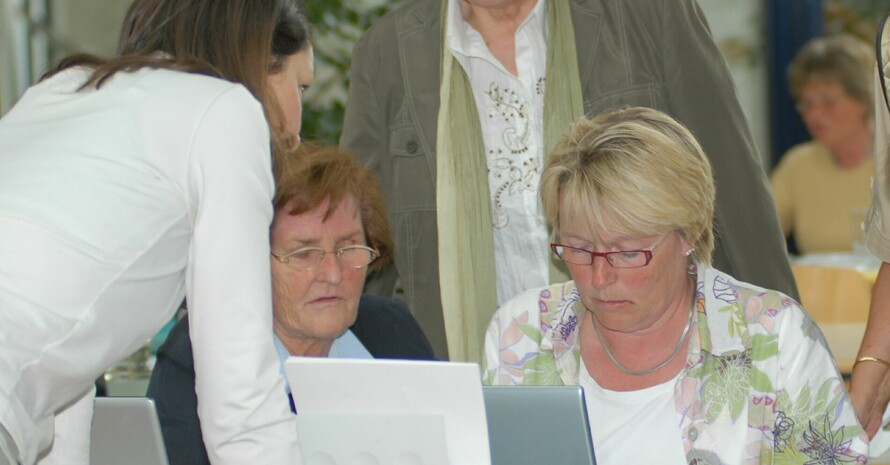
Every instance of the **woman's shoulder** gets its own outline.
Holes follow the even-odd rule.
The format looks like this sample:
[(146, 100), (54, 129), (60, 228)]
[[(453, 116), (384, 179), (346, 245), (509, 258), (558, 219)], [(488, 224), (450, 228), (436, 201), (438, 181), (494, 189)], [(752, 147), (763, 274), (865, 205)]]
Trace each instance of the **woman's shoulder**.
[(545, 287), (530, 289), (518, 295), (501, 306), (493, 317), (493, 323), (497, 326), (502, 326), (520, 324), (546, 331), (549, 328), (568, 328), (568, 333), (574, 328), (583, 309), (577, 308), (575, 304), (579, 301), (580, 296), (573, 281), (554, 284)]
[(243, 102), (248, 105), (259, 105), (259, 101), (241, 84), (202, 74), (163, 69), (145, 69), (132, 73), (122, 73), (114, 79), (121, 79), (124, 86), (143, 90), (157, 98), (179, 101), (184, 100), (190, 105), (199, 107), (209, 105), (223, 96)]
[(245, 157), (243, 153), (250, 151), (258, 157), (268, 158), (263, 149), (267, 151), (269, 131), (261, 104), (244, 85), (205, 75), (162, 69), (146, 69), (131, 73), (125, 73), (115, 77), (121, 102), (130, 103), (140, 116), (140, 124), (147, 130), (164, 132), (179, 147), (189, 147), (193, 154), (203, 154), (195, 160), (209, 160), (218, 165), (227, 155), (238, 163), (255, 163), (254, 157)]
[(783, 154), (778, 169), (784, 168), (792, 170), (798, 170), (806, 167), (810, 167), (817, 163), (822, 163), (831, 162), (831, 156), (827, 149), (823, 145), (811, 140), (794, 145)]
[(779, 291), (769, 289), (750, 283), (739, 280), (729, 274), (708, 266), (700, 278), (700, 293), (703, 287), (707, 298), (729, 303), (744, 302), (752, 298), (774, 300), (786, 306), (796, 302), (790, 297)]
[[(703, 294), (708, 321), (712, 324), (718, 320), (729, 325), (761, 326), (769, 333), (777, 331), (776, 325), (788, 316), (793, 315), (806, 316), (797, 301), (783, 293), (738, 280), (728, 274), (713, 268), (709, 268), (702, 274), (703, 278), (699, 284), (699, 292)], [(726, 326), (731, 334), (733, 329)]]

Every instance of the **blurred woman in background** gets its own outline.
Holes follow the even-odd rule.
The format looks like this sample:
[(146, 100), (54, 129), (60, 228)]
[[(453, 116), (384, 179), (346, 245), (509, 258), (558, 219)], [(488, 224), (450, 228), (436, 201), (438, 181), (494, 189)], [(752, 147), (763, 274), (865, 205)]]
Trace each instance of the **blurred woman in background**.
[(786, 237), (792, 236), (799, 253), (851, 252), (870, 200), (870, 179), (873, 174), (873, 113), (872, 80), (874, 53), (866, 43), (852, 36), (839, 35), (812, 39), (796, 56), (788, 70), (791, 91), (800, 114), (813, 140), (792, 147), (782, 158), (770, 177), (781, 225)]

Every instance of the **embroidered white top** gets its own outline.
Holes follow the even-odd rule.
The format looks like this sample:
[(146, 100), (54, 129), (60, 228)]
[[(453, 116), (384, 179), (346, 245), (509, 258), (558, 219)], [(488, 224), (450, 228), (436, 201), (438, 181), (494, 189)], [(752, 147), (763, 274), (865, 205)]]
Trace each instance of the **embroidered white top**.
[(468, 76), (479, 114), (487, 161), (493, 218), (498, 306), (525, 290), (548, 285), (548, 233), (538, 191), (544, 159), (543, 126), (544, 92), (546, 65), (546, 0), (540, 0), (517, 30), (515, 37), (517, 77), (510, 73), (488, 49), (480, 33), (464, 21), (461, 13), (460, 2), (450, 0), (446, 44)]

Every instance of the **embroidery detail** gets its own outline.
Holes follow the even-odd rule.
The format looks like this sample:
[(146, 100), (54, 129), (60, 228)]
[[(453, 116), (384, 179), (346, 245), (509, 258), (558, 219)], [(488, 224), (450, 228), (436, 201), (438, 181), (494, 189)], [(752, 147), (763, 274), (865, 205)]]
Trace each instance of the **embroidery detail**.
[(845, 427), (841, 426), (839, 430), (834, 430), (827, 414), (821, 422), (810, 422), (808, 429), (802, 434), (805, 445), (802, 450), (811, 460), (806, 464), (830, 464), (855, 463), (859, 455), (850, 448), (852, 441), (845, 433)]
[(506, 227), (509, 222), (509, 216), (503, 201), (504, 196), (519, 194), (523, 192), (536, 192), (540, 168), (537, 162), (531, 159), (524, 160), (519, 166), (515, 165), (518, 161), (505, 156), (501, 149), (489, 152), (489, 160), (488, 170), (493, 176), (494, 184), (498, 185), (493, 194), (493, 226), (498, 229)]
[(772, 431), (773, 435), (773, 441), (774, 449), (778, 452), (783, 452), (785, 447), (789, 446), (794, 430), (794, 421), (783, 412), (778, 412), (776, 416), (774, 427)]
[(532, 127), (528, 102), (521, 102), (519, 97), (514, 90), (503, 87), (493, 81), (485, 94), (491, 99), (492, 104), (489, 108), (489, 118), (500, 117), (508, 124), (502, 135), (502, 139), (507, 149), (515, 156), (527, 152), (532, 134)]
[(509, 223), (509, 215), (504, 200), (506, 196), (536, 192), (541, 168), (529, 150), (530, 142), (533, 135), (529, 103), (522, 101), (516, 91), (492, 82), (485, 93), (490, 100), (488, 115), (490, 119), (499, 118), (507, 125), (500, 136), (504, 146), (488, 150), (488, 169), (493, 190), (492, 194), (493, 226), (497, 229), (505, 228)]
[(545, 334), (550, 331), (553, 339), (565, 341), (576, 331), (578, 320), (573, 307), (580, 298), (580, 294), (575, 287), (568, 296), (568, 297), (562, 300), (550, 319), (550, 321), (546, 321), (542, 317), (542, 330)]

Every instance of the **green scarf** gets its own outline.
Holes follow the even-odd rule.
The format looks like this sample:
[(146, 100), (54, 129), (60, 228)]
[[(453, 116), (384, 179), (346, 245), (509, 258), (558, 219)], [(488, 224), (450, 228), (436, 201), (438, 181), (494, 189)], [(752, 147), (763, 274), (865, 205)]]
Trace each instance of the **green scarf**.
[[(467, 76), (448, 48), (445, 40), (450, 0), (443, 0), (442, 23), (443, 58), (436, 142), (438, 252), (442, 307), (450, 359), (457, 361), (477, 361), (481, 359), (484, 343), (484, 333), (497, 306), (491, 201), (485, 153), (478, 113)], [(583, 115), (583, 97), (581, 89), (571, 14), (567, 0), (547, 0), (548, 38), (544, 112), (544, 148), (547, 155), (568, 126)], [(550, 282), (560, 282), (568, 279), (568, 274), (551, 260)]]

